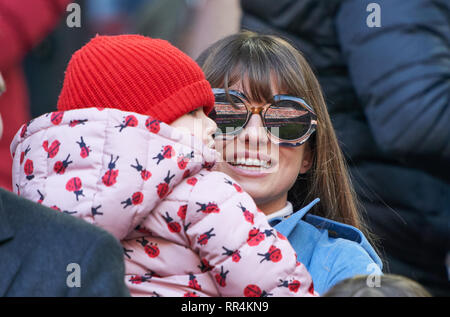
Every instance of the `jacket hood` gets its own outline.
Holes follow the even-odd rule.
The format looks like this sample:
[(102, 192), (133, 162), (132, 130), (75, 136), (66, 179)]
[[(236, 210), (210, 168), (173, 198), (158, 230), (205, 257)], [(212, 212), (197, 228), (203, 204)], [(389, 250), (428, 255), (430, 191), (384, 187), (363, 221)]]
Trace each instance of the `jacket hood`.
[[(13, 156), (13, 187), (16, 193), (24, 197), (63, 212), (72, 214), (100, 226), (115, 235), (119, 240), (125, 237), (170, 193), (173, 188), (185, 178), (196, 173), (204, 167), (210, 167), (214, 164), (217, 152), (205, 146), (200, 139), (172, 127), (149, 116), (107, 108), (88, 108), (45, 114), (22, 126), (13, 139), (11, 146), (11, 152)], [(121, 220), (117, 221), (119, 215)]]

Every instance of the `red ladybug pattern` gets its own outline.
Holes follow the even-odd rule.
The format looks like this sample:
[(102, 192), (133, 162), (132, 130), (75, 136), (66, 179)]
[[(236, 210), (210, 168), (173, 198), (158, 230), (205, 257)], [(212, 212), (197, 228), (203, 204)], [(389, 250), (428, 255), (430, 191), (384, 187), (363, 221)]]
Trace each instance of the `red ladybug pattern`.
[(56, 172), (55, 173), (62, 175), (65, 173), (66, 169), (73, 161), (69, 161), (70, 155), (70, 153), (64, 161), (58, 161), (54, 164), (54, 168), (52, 169)]
[(83, 193), (82, 187), (82, 183), (80, 178), (78, 177), (74, 177), (70, 179), (69, 180), (66, 184), (66, 190), (75, 194), (77, 202), (79, 200), (79, 196), (85, 196)]
[(48, 153), (48, 158), (53, 158), (58, 154), (61, 143), (57, 140), (53, 141), (50, 146), (48, 140), (47, 140), (43, 142), (43, 146), (44, 150)]
[(32, 180), (34, 177), (33, 173), (34, 171), (34, 165), (32, 160), (28, 159), (27, 160), (24, 165), (24, 171), (27, 180)]
[(160, 122), (162, 122), (151, 117), (148, 117), (146, 120), (145, 125), (148, 130), (153, 133), (157, 134), (160, 130)]
[(25, 151), (22, 151), (20, 157), (20, 164), (22, 164), (24, 160), (25, 157), (31, 149), (29, 145), (28, 145)]
[(220, 211), (220, 209), (216, 203), (208, 202), (210, 203), (205, 204), (197, 202), (195, 203), (201, 207), (197, 210), (197, 212), (201, 211), (206, 214), (215, 213), (219, 213)]
[(57, 112), (53, 112), (51, 115), (51, 123), (55, 125), (59, 125), (63, 119), (64, 113), (63, 111), (59, 111)]
[(189, 275), (189, 279), (188, 286), (196, 290), (200, 290), (202, 289), (198, 282), (197, 278), (196, 277), (194, 274), (190, 273)]
[[(315, 295), (313, 284), (295, 274), (284, 276), (279, 272), (293, 272), (286, 269), (286, 262), (293, 268), (292, 252), (286, 244), (286, 237), (260, 220), (264, 215), (247, 196), (240, 185), (230, 178), (216, 172), (199, 171), (201, 160), (205, 161), (203, 168), (210, 169), (215, 165), (192, 150), (186, 150), (185, 144), (179, 147), (167, 137), (168, 126), (154, 118), (137, 114), (121, 115), (108, 122), (116, 122), (106, 130), (109, 138), (106, 143), (99, 142), (95, 133), (90, 132), (96, 122), (91, 116), (68, 114), (57, 111), (45, 117), (46, 123), (52, 130), (63, 129), (60, 134), (46, 133), (47, 140), (29, 141), (37, 129), (35, 125), (24, 124), (20, 131), (26, 139), (19, 139), (22, 144), (16, 154), (15, 164), (20, 164), (21, 180), (12, 180), (25, 194), (32, 192), (25, 186), (35, 186), (31, 199), (45, 205), (59, 212), (94, 218), (97, 226), (116, 218), (125, 222), (136, 215), (144, 221), (130, 223), (131, 232), (122, 240), (125, 260), (141, 265), (148, 271), (128, 272), (126, 282), (130, 284), (142, 284), (143, 289), (151, 285), (151, 294), (166, 295), (163, 288), (166, 271), (162, 277), (149, 269), (162, 265), (180, 265), (184, 263), (195, 263), (192, 268), (183, 268), (179, 295), (193, 297), (210, 293), (211, 282), (215, 285), (214, 292), (229, 294), (232, 288), (234, 296), (262, 297), (267, 296), (310, 294)], [(48, 187), (37, 188), (37, 182), (23, 182), (43, 175), (52, 177), (60, 192), (65, 194), (55, 198)], [(174, 243), (192, 251), (180, 249), (180, 255), (184, 252), (198, 252), (198, 257), (181, 262), (173, 257), (173, 250), (169, 250)], [(127, 141), (130, 135), (144, 135), (150, 138), (159, 138), (148, 133), (163, 135), (159, 143), (149, 138), (149, 146), (145, 143), (134, 151), (131, 145), (140, 140)], [(99, 166), (97, 173), (88, 175), (83, 169), (90, 168), (91, 161)], [(206, 189), (204, 179), (214, 176), (217, 182)], [(261, 272), (272, 271), (274, 275), (254, 276), (252, 272)], [(189, 199), (180, 198), (183, 191), (189, 192)], [(296, 271), (304, 268), (296, 258)], [(154, 207), (155, 199), (163, 200), (167, 197), (167, 202), (160, 202)], [(146, 207), (155, 215), (147, 217)], [(110, 109), (104, 109), (102, 116), (109, 113)], [(102, 195), (96, 195), (95, 190), (102, 190)], [(244, 238), (240, 242), (230, 237)], [(84, 206), (88, 205), (88, 210), (78, 209)], [(103, 193), (115, 193), (109, 197)], [(112, 139), (111, 134), (121, 139)]]
[(80, 149), (80, 157), (85, 158), (89, 156), (89, 154), (91, 151), (89, 146), (87, 146), (83, 139), (83, 137), (80, 137), (80, 142), (77, 141), (76, 143), (79, 145)]
[(119, 156), (118, 156), (114, 159), (114, 155), (111, 155), (111, 159), (108, 165), (108, 171), (103, 175), (102, 180), (102, 181), (104, 185), (109, 187), (114, 185), (117, 181), (118, 173), (119, 175), (119, 170), (116, 170), (116, 163), (119, 158)]
[(168, 213), (167, 211), (165, 216), (163, 216), (163, 217), (167, 224), (169, 231), (173, 233), (179, 233), (181, 230), (181, 225), (173, 220)]
[(273, 245), (269, 248), (268, 252), (267, 252), (263, 254), (259, 253), (257, 254), (263, 257), (263, 258), (260, 263), (261, 263), (266, 260), (269, 261), (271, 261), (275, 263), (280, 261), (282, 258), (282, 253), (280, 249)]
[(116, 126), (116, 128), (120, 128), (119, 131), (120, 132), (127, 127), (135, 127), (138, 125), (138, 121), (136, 117), (133, 115), (129, 115), (125, 117), (121, 125)]
[(139, 163), (138, 159), (135, 159), (136, 163), (136, 165), (132, 165), (131, 163), (131, 167), (132, 167), (137, 170), (140, 174), (141, 178), (145, 181), (149, 179), (152, 175), (151, 172), (143, 168), (143, 166)]

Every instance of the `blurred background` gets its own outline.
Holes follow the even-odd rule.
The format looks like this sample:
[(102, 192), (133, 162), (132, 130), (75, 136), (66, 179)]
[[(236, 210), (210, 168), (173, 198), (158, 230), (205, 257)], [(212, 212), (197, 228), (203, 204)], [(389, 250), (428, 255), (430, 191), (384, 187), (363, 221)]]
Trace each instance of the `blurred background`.
[[(7, 89), (0, 99), (0, 117), (3, 122), (3, 135), (0, 141), (0, 186), (11, 190), (11, 163), (9, 144), (20, 126), (30, 119), (55, 110), (57, 99), (63, 83), (65, 69), (72, 54), (97, 34), (107, 35), (134, 33), (166, 39), (195, 59), (204, 49), (217, 40), (244, 28), (284, 36), (305, 55), (321, 83), (338, 138), (348, 162), (352, 179), (370, 228), (379, 237), (381, 254), (386, 264), (384, 271), (405, 275), (421, 283), (435, 295), (450, 296), (450, 60), (450, 4), (448, 0), (241, 0), (4, 0), (0, 0), (0, 67)], [(370, 3), (376, 3), (382, 11), (379, 21), (369, 8)], [(69, 9), (71, 2), (79, 5)]]

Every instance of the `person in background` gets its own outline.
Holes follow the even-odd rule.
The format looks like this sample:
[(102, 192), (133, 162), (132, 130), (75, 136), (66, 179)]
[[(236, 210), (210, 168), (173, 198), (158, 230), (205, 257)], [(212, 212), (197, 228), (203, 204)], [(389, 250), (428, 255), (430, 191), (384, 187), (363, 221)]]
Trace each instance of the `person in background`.
[[(101, 296), (130, 296), (125, 284), (123, 278), (124, 270), (123, 251), (117, 240), (105, 231), (71, 216), (18, 196), (0, 187), (0, 270), (1, 274), (0, 283), (0, 297), (32, 297), (36, 296), (53, 297), (78, 296), (82, 297)], [(0, 72), (0, 96), (5, 90), (4, 82)], [(0, 140), (1, 138), (2, 125), (0, 121)]]
[(431, 297), (431, 294), (420, 284), (408, 278), (398, 275), (386, 274), (378, 277), (378, 280), (372, 280), (372, 277), (365, 275), (356, 276), (342, 281), (336, 285), (323, 295), (325, 297)]
[(310, 67), (299, 51), (280, 37), (250, 32), (240, 32), (219, 40), (204, 51), (197, 60), (215, 92), (216, 104), (209, 117), (215, 120), (221, 132), (216, 133), (216, 149), (221, 152), (223, 160), (214, 167), (235, 179), (254, 200), (256, 204), (265, 214), (270, 224), (287, 238), (296, 251), (300, 262), (305, 264), (313, 279), (315, 288), (321, 294), (343, 279), (359, 274), (381, 274), (382, 262), (370, 242), (371, 237), (361, 218), (343, 156), (337, 142), (320, 86)]
[[(331, 117), (341, 147), (347, 160), (356, 192), (366, 213), (369, 227), (378, 237), (385, 254), (386, 272), (403, 275), (421, 283), (435, 295), (450, 295), (450, 281), (447, 273), (445, 259), (450, 250), (450, 79), (450, 2), (445, 0), (374, 1), (366, 0), (292, 0), (282, 1), (260, 0), (241, 0), (243, 15), (241, 28), (284, 36), (302, 51), (316, 73), (323, 89)], [(380, 26), (372, 25), (378, 12)], [(369, 6), (372, 2), (379, 6), (379, 12)]]

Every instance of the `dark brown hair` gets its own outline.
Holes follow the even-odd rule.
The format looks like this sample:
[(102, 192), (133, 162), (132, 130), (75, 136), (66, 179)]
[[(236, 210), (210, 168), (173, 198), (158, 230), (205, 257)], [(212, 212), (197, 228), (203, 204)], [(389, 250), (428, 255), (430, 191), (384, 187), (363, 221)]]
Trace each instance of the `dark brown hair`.
[(244, 94), (255, 102), (270, 101), (272, 97), (271, 84), (272, 79), (276, 80), (276, 85), (285, 93), (303, 98), (315, 110), (318, 120), (316, 132), (308, 142), (310, 147), (314, 154), (313, 166), (306, 174), (300, 175), (288, 194), (288, 198), (293, 204), (296, 210), (317, 197), (321, 199), (320, 203), (314, 206), (312, 213), (330, 219), (351, 225), (363, 231), (369, 239), (368, 232), (363, 226), (357, 207), (356, 195), (350, 181), (343, 155), (340, 149), (327, 109), (320, 86), (312, 70), (301, 53), (285, 40), (279, 37), (271, 35), (262, 35), (248, 31), (244, 31), (219, 40), (202, 53), (197, 60), (205, 73), (207, 79), (213, 88), (227, 88), (242, 79)]

